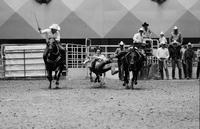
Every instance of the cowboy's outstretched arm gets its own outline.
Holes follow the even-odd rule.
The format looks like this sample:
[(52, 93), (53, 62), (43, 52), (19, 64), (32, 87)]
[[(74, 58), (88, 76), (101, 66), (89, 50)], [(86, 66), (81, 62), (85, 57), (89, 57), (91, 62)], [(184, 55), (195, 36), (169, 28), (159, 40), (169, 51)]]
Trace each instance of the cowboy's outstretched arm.
[(45, 29), (43, 30), (40, 28), (38, 28), (40, 34), (44, 34), (48, 33), (49, 29)]
[(57, 31), (57, 35), (55, 39), (57, 42), (60, 42), (60, 35), (59, 31)]

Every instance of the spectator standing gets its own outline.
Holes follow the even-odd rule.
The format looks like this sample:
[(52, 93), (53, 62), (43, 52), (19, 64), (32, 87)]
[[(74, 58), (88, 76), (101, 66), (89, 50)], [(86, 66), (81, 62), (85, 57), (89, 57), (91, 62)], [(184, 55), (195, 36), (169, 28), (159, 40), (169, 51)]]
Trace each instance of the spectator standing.
[(161, 46), (161, 44), (167, 44), (167, 40), (164, 35), (164, 32), (161, 32), (160, 35), (159, 42), (159, 46)]
[(189, 41), (188, 46), (188, 48), (186, 50), (184, 55), (184, 59), (186, 64), (186, 73), (187, 79), (191, 79), (192, 78), (192, 74), (193, 62), (195, 55), (193, 48), (192, 50), (192, 45)]
[(177, 26), (174, 26), (172, 33), (171, 31), (170, 43), (177, 42), (180, 44), (182, 44), (183, 41), (181, 33), (179, 31)]
[(197, 65), (196, 78), (198, 79), (200, 76), (200, 49), (198, 49), (197, 52)]
[(123, 52), (125, 52), (125, 45), (123, 41), (122, 40), (119, 44), (119, 47), (116, 49), (115, 54), (118, 59), (117, 63), (118, 62), (119, 75), (118, 73), (119, 79), (119, 80), (123, 81), (124, 79), (124, 75), (123, 64), (122, 60), (120, 56), (117, 55), (119, 55)]
[(142, 24), (142, 25), (144, 32), (143, 30), (143, 35), (145, 39), (151, 39), (151, 35), (152, 33), (150, 29), (149, 28), (149, 24), (145, 22)]
[(177, 42), (172, 42), (174, 43), (170, 43), (169, 47), (168, 47), (170, 55), (170, 57), (172, 64), (172, 79), (176, 79), (175, 76), (175, 70), (177, 64), (178, 69), (179, 79), (182, 79), (182, 75), (181, 62), (181, 53), (180, 51), (181, 47), (179, 43)]
[(187, 45), (182, 45), (181, 52), (181, 56), (182, 66), (185, 79), (186, 77), (187, 79), (186, 70), (186, 63), (184, 57), (185, 52), (187, 48)]
[(164, 68), (166, 76), (167, 80), (169, 79), (169, 74), (168, 70), (167, 61), (169, 57), (169, 52), (167, 46), (166, 48), (166, 43), (162, 43), (160, 48), (158, 48), (157, 53), (157, 57), (159, 61), (159, 70), (161, 77), (162, 81), (164, 79), (163, 70)]

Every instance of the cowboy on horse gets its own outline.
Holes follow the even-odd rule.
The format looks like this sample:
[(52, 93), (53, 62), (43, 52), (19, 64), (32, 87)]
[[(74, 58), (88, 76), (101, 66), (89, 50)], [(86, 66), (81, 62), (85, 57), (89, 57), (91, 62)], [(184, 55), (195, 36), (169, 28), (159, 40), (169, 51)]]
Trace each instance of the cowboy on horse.
[[(60, 50), (62, 57), (65, 58), (65, 50), (62, 46), (60, 42), (60, 30), (61, 30), (59, 25), (57, 24), (51, 24), (53, 25), (49, 26), (49, 28), (41, 30), (43, 29), (39, 28), (38, 29), (40, 34), (43, 34), (45, 37), (47, 45), (48, 45), (48, 43), (52, 40), (57, 43), (58, 46)], [(43, 57), (45, 59), (46, 59), (48, 51), (47, 47), (46, 47)]]
[(51, 89), (51, 83), (53, 79), (52, 76), (52, 71), (55, 71), (55, 75), (54, 78), (56, 81), (56, 88), (60, 88), (58, 87), (59, 83), (59, 79), (63, 69), (64, 69), (65, 55), (65, 50), (62, 46), (60, 42), (60, 27), (56, 24), (52, 24), (49, 28), (42, 30), (38, 27), (40, 34), (44, 34), (47, 44), (46, 43), (46, 48), (44, 52), (43, 57), (45, 64), (46, 69), (48, 74), (47, 77), (50, 83), (49, 85), (49, 89)]

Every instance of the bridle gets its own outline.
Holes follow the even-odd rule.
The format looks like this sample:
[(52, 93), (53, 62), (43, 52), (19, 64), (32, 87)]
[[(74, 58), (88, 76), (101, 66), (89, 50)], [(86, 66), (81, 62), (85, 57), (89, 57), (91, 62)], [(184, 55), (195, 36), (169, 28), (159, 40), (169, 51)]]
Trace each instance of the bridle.
[[(55, 44), (57, 51), (55, 52), (51, 51), (50, 50), (48, 55), (47, 58), (47, 62), (51, 63), (55, 63), (59, 61), (61, 59), (61, 55), (57, 44), (54, 42), (50, 43), (49, 42), (48, 46), (54, 44)], [(48, 57), (50, 57), (50, 54), (55, 55), (55, 56), (58, 55), (56, 59), (54, 60), (49, 59)], [(53, 50), (53, 47), (52, 48)]]

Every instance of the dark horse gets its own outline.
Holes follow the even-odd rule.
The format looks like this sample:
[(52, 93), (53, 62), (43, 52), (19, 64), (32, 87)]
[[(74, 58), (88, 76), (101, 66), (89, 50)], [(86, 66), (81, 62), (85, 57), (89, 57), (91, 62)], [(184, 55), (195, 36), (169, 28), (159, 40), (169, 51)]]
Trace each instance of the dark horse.
[(120, 55), (124, 57), (122, 58), (123, 62), (123, 67), (125, 74), (124, 80), (124, 84), (128, 90), (129, 89), (129, 85), (128, 87), (129, 81), (129, 71), (132, 71), (131, 88), (132, 89), (134, 89), (133, 84), (137, 85), (137, 79), (139, 71), (140, 71), (144, 64), (145, 58), (146, 57), (137, 50), (138, 49), (133, 48), (131, 49), (127, 52), (124, 52)]
[(52, 80), (53, 80), (52, 76), (52, 72), (55, 71), (54, 79), (56, 80), (55, 85), (56, 83), (56, 89), (60, 88), (59, 87), (59, 79), (62, 72), (64, 68), (64, 60), (65, 60), (63, 56), (62, 57), (60, 50), (61, 52), (59, 45), (58, 47), (58, 43), (56, 41), (52, 41), (47, 44), (46, 52), (47, 53), (43, 55), (47, 55), (43, 57), (44, 59), (46, 69), (47, 73), (47, 77), (50, 83), (49, 85), (49, 89), (51, 89)]

